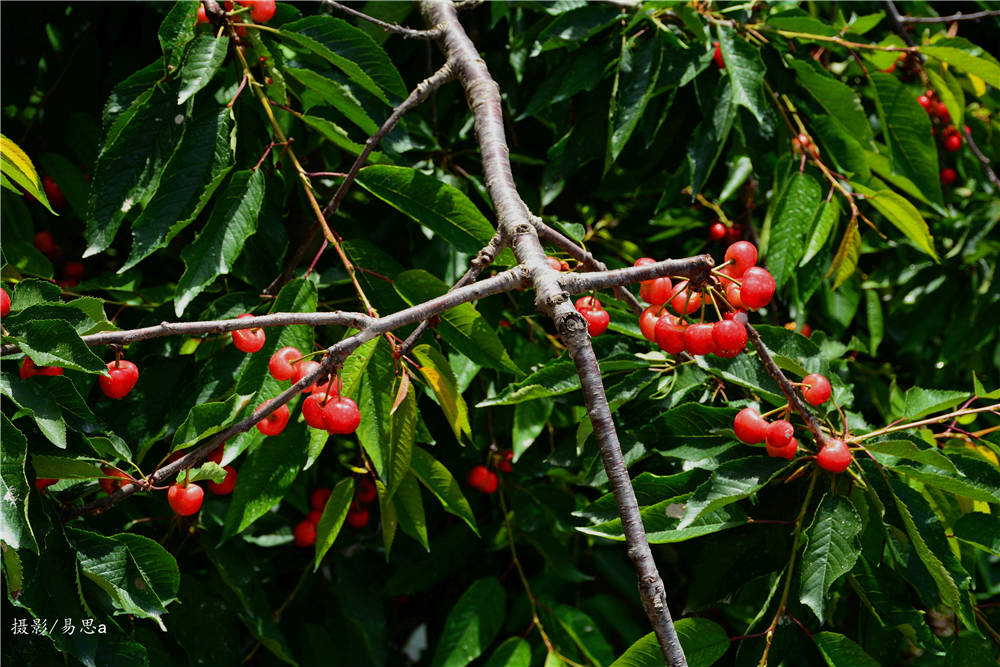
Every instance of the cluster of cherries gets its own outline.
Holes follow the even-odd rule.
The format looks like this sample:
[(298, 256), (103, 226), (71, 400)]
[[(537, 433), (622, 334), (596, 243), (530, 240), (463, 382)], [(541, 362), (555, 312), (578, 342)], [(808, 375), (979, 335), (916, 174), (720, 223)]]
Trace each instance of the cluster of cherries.
[[(468, 483), (474, 488), (485, 494), (492, 494), (497, 490), (499, 483), (498, 473), (481, 464), (471, 468), (468, 477)], [(492, 463), (499, 472), (508, 473), (513, 472), (512, 460), (514, 455), (512, 450), (503, 450), (492, 457)]]
[[(307, 547), (315, 544), (318, 524), (322, 516), (323, 511), (332, 492), (329, 488), (321, 487), (314, 490), (310, 495), (310, 510), (302, 521), (295, 525), (293, 532), (295, 544), (300, 547)], [(356, 488), (355, 498), (350, 507), (346, 516), (346, 522), (353, 528), (360, 529), (367, 525), (370, 519), (369, 510), (364, 506), (375, 501), (377, 497), (377, 490), (375, 484), (366, 477), (360, 480)]]
[[(747, 407), (738, 412), (734, 420), (734, 430), (738, 439), (747, 444), (757, 444), (764, 442), (767, 456), (785, 458), (791, 461), (798, 451), (798, 442), (794, 435), (794, 427), (786, 418), (769, 422), (754, 409)], [(848, 468), (852, 460), (852, 455), (844, 440), (829, 438), (817, 454), (817, 463), (821, 468), (834, 473), (842, 473)], [(820, 374), (808, 374), (800, 384), (804, 400), (816, 407), (827, 401), (831, 394), (831, 385), (827, 378)], [(788, 410), (787, 405), (776, 411)]]
[[(249, 13), (252, 20), (256, 23), (266, 23), (272, 18), (276, 11), (276, 0), (236, 0), (236, 3), (245, 7), (249, 7)], [(199, 3), (197, 11), (197, 24), (208, 23), (209, 21), (203, 4)], [(234, 5), (232, 0), (227, 0), (224, 4), (227, 12), (233, 10)], [(245, 28), (240, 28), (243, 32), (239, 34), (241, 37), (245, 36)]]
[(708, 231), (708, 236), (710, 240), (716, 242), (727, 241), (731, 244), (741, 239), (744, 232), (744, 228), (743, 224), (735, 223), (729, 226), (718, 220), (714, 220), (709, 226)]
[[(962, 145), (962, 134), (955, 126), (951, 125), (951, 118), (946, 106), (940, 99), (934, 90), (929, 89), (917, 98), (918, 103), (931, 117), (933, 124), (932, 131), (940, 140), (942, 148), (946, 151), (952, 153), (958, 152)], [(940, 181), (945, 185), (951, 185), (957, 179), (957, 172), (952, 167), (946, 167), (940, 170)]]

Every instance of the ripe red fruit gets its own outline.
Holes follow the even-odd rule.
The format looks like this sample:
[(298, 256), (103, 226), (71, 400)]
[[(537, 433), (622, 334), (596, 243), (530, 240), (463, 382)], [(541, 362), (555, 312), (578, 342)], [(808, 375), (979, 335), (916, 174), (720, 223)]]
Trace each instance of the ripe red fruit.
[(51, 259), (58, 256), (62, 252), (61, 247), (56, 244), (53, 239), (52, 234), (48, 231), (43, 230), (35, 234), (33, 238), (33, 243), (37, 249)]
[[(261, 328), (238, 330), (232, 332), (232, 338), (235, 345), (238, 349), (246, 353), (253, 353), (259, 351), (264, 346), (265, 340), (265, 334)], [(238, 316), (238, 319), (253, 317), (250, 313), (245, 313)]]
[(711, 241), (719, 241), (725, 238), (728, 233), (728, 229), (722, 222), (717, 221), (710, 225), (708, 232), (708, 236)]
[(951, 185), (957, 179), (957, 172), (953, 168), (947, 167), (940, 170), (940, 180), (942, 184), (947, 185)]
[(208, 461), (212, 461), (217, 464), (221, 465), (224, 456), (225, 450), (225, 441), (220, 446), (213, 451), (205, 460)]
[(179, 483), (175, 483), (168, 488), (167, 495), (168, 503), (173, 510), (180, 516), (187, 516), (197, 513), (202, 504), (204, 496), (204, 491), (198, 484), (189, 484), (183, 485)]
[(666, 352), (672, 354), (677, 354), (685, 350), (685, 342), (684, 333), (687, 328), (687, 326), (671, 318), (661, 317), (657, 322), (655, 329), (655, 340), (658, 346)]
[(842, 473), (848, 468), (852, 460), (852, 454), (844, 441), (839, 439), (828, 439), (826, 445), (823, 446), (817, 455), (817, 462), (820, 467), (828, 471), (835, 473)]
[(314, 392), (303, 401), (302, 408), (302, 415), (305, 422), (313, 428), (325, 430), (326, 428), (323, 420), (324, 404), (327, 400), (327, 394), (324, 392)]
[(956, 131), (949, 134), (944, 138), (942, 145), (944, 149), (950, 152), (957, 152), (960, 148), (962, 144), (962, 139), (960, 134)]
[(292, 362), (302, 357), (302, 354), (294, 347), (287, 346), (281, 348), (274, 353), (270, 359), (268, 365), (270, 374), (277, 380), (282, 381), (291, 379), (295, 374), (296, 369)]
[(594, 297), (586, 296), (579, 299), (574, 303), (576, 308), (587, 322), (589, 336), (595, 337), (603, 333), (607, 330), (610, 320), (610, 314), (602, 308), (600, 301)]
[(209, 22), (204, 6), (200, 2), (197, 9), (197, 14), (196, 25)]
[(748, 337), (745, 327), (734, 320), (722, 320), (713, 324), (712, 336), (715, 343), (716, 351), (721, 356), (732, 354), (738, 354), (745, 347)]
[(765, 440), (768, 423), (765, 419), (761, 417), (757, 411), (749, 407), (741, 410), (734, 419), (734, 430), (738, 439), (747, 444), (757, 444)]
[(313, 509), (322, 511), (332, 493), (331, 489), (324, 487), (320, 487), (311, 492), (309, 499), (310, 507)]
[(356, 500), (360, 503), (370, 503), (377, 499), (377, 489), (375, 484), (368, 478), (362, 478), (358, 484), (356, 492)]
[(317, 526), (320, 521), (322, 517), (323, 512), (319, 510), (313, 509), (308, 512), (306, 516), (306, 520)]
[(107, 477), (99, 478), (99, 483), (102, 489), (109, 495), (113, 494), (118, 488), (131, 481), (128, 475), (114, 468), (107, 466), (102, 466), (101, 470)]
[(732, 261), (732, 268), (728, 274), (735, 278), (739, 278), (743, 276), (746, 270), (756, 264), (758, 257), (758, 252), (756, 246), (747, 241), (738, 241), (728, 247), (724, 256), (725, 261)]
[(725, 286), (725, 295), (728, 302), (735, 308), (743, 311), (746, 307), (741, 298), (741, 290), (740, 285), (730, 282)]
[(10, 311), (11, 301), (9, 296), (5, 289), (0, 288), (0, 317), (6, 317)]
[(501, 458), (497, 466), (500, 471), (505, 473), (509, 473), (513, 472), (512, 462), (514, 454), (512, 450), (504, 450), (501, 454)]
[(479, 487), (480, 491), (486, 494), (492, 494), (498, 489), (498, 475), (494, 472), (488, 470), (485, 479)]
[(85, 272), (85, 267), (82, 262), (76, 261), (67, 261), (63, 268), (63, 274), (66, 279), (75, 280), (82, 278)]
[(713, 55), (713, 60), (719, 69), (725, 69), (726, 66), (722, 56), (720, 44), (717, 40), (713, 44), (715, 48)]
[(36, 488), (45, 495), (47, 487), (51, 486), (59, 481), (58, 479), (46, 478), (36, 478), (35, 483)]
[(686, 315), (694, 313), (702, 307), (702, 297), (700, 292), (691, 293), (686, 288), (688, 283), (684, 282), (676, 288), (674, 295), (670, 301), (670, 305), (673, 310), (680, 315)]
[(370, 516), (368, 509), (353, 503), (348, 512), (346, 518), (348, 524), (352, 527), (356, 529), (362, 528), (368, 524)]
[(685, 348), (687, 352), (693, 355), (705, 355), (710, 354), (716, 351), (716, 346), (713, 337), (713, 332), (714, 326), (708, 323), (692, 324), (686, 328), (684, 335)]
[[(293, 383), (297, 383), (305, 377), (316, 371), (321, 366), (318, 362), (310, 360), (305, 360), (294, 363), (295, 373), (292, 379)], [(319, 385), (314, 384), (302, 390), (305, 392), (311, 392), (318, 391), (322, 389)]]
[(354, 432), (359, 425), (361, 417), (357, 404), (350, 398), (341, 396), (328, 401), (324, 407), (323, 420), (326, 430), (332, 434), (348, 435)]
[(551, 256), (547, 256), (546, 259), (547, 262), (552, 269), (556, 271), (561, 271), (562, 267), (562, 262), (556, 258)]
[(62, 375), (64, 371), (62, 367), (48, 366), (37, 366), (30, 358), (25, 357), (20, 368), (20, 376), (23, 380), (36, 375), (53, 376)]
[(108, 362), (107, 366), (110, 377), (98, 376), (98, 383), (103, 393), (111, 399), (120, 399), (129, 394), (136, 384), (139, 376), (138, 368), (133, 362), (126, 360), (119, 360)]
[(950, 114), (945, 104), (939, 100), (932, 103), (930, 111), (932, 115), (936, 116), (941, 120), (946, 123), (950, 122)]
[(58, 211), (62, 209), (66, 206), (66, 200), (61, 190), (54, 180), (48, 176), (44, 176), (42, 183), (45, 194), (54, 210)]
[(669, 278), (665, 277), (661, 277), (648, 281), (643, 281), (640, 285), (640, 297), (648, 303), (655, 305), (660, 305), (666, 302), (672, 295), (673, 291), (673, 287)]
[(768, 445), (774, 448), (784, 448), (792, 438), (794, 434), (794, 428), (792, 424), (786, 420), (782, 419), (773, 422), (768, 425), (765, 434), (765, 438)]
[(640, 329), (644, 337), (648, 340), (655, 342), (655, 328), (658, 321), (664, 314), (662, 306), (653, 305), (646, 308), (639, 316), (639, 323)]
[(829, 380), (822, 375), (813, 373), (806, 376), (803, 380), (803, 384), (802, 393), (805, 400), (814, 406), (818, 406), (828, 400), (831, 394), (831, 386)]
[(773, 297), (776, 286), (773, 276), (764, 268), (752, 266), (743, 274), (742, 285), (740, 289), (740, 297), (744, 305), (752, 311), (767, 305)]
[[(280, 434), (286, 426), (290, 417), (290, 411), (286, 403), (281, 406), (257, 423), (257, 427), (260, 432), (266, 435), (271, 436)], [(266, 408), (270, 401), (266, 401), (259, 406), (255, 412), (259, 412)]]
[(917, 99), (919, 105), (929, 112), (930, 114), (931, 110), (931, 106), (932, 102), (931, 98), (926, 95), (920, 95)]
[(483, 465), (477, 465), (471, 469), (468, 475), (468, 482), (473, 488), (480, 489), (485, 484), (489, 474), (489, 471), (487, 467)]
[(784, 447), (772, 447), (769, 443), (764, 447), (768, 456), (777, 458), (780, 457), (792, 460), (797, 452), (798, 448), (797, 438), (791, 437)]
[(227, 473), (225, 478), (221, 483), (209, 482), (207, 484), (208, 490), (214, 494), (219, 495), (228, 495), (233, 492), (237, 482), (238, 474), (236, 470), (233, 466), (225, 466), (224, 469)]
[(276, 10), (276, 4), (275, 0), (237, 0), (238, 3), (244, 6), (250, 7), (250, 16), (255, 23), (266, 23), (272, 18)]
[(295, 544), (300, 547), (307, 547), (313, 545), (316, 539), (317, 531), (316, 525), (308, 519), (304, 519), (294, 527), (293, 532)]

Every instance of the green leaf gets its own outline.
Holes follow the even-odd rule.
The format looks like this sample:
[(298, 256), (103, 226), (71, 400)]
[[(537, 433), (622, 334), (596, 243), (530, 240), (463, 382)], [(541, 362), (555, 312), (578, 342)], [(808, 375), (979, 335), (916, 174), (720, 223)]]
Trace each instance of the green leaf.
[(233, 395), (224, 402), (216, 402), (196, 404), (189, 411), (185, 419), (174, 433), (171, 447), (171, 451), (181, 450), (193, 445), (206, 438), (227, 428), (247, 403), (247, 396)]
[[(738, 507), (728, 506), (716, 511), (704, 513), (684, 528), (678, 527), (685, 507), (678, 498), (665, 500), (641, 509), (640, 513), (649, 544), (661, 544), (681, 542), (726, 530), (746, 524), (748, 520), (745, 512)], [(599, 536), (616, 541), (625, 541), (620, 517), (608, 521), (590, 526), (578, 527), (577, 530), (584, 533)]]
[(224, 61), (229, 49), (229, 38), (224, 35), (217, 37), (213, 34), (201, 33), (191, 42), (181, 70), (181, 85), (178, 97), (178, 104), (182, 104), (209, 84)]
[(360, 128), (368, 136), (374, 135), (379, 129), (379, 124), (370, 117), (360, 101), (355, 97), (350, 88), (311, 69), (289, 67), (284, 70), (301, 83), (310, 93), (318, 96)]
[(808, 174), (795, 172), (778, 201), (774, 203), (775, 210), (770, 234), (766, 249), (766, 256), (768, 265), (779, 290), (792, 275), (803, 256), (805, 248), (805, 237), (815, 216), (819, 214), (820, 200), (822, 193), (819, 184)]
[[(618, 157), (637, 126), (655, 90), (663, 53), (658, 31), (650, 37), (646, 37), (639, 44), (636, 38), (623, 40), (612, 95), (609, 106), (608, 120), (609, 124), (607, 152), (605, 162), (605, 172)], [(579, 60), (574, 57), (571, 61)]]
[(16, 338), (18, 343), (27, 356), (38, 366), (55, 366), (97, 374), (107, 372), (106, 364), (90, 350), (70, 324), (63, 320), (46, 319), (27, 322), (20, 329)]
[(397, 511), (399, 526), (404, 532), (418, 542), (430, 553), (430, 548), (428, 537), (426, 519), (418, 482), (413, 474), (408, 474), (404, 479), (392, 499)]
[[(495, 232), (494, 228), (467, 196), (455, 187), (411, 168), (385, 165), (374, 165), (359, 170), (358, 183), (374, 195), (438, 235), (461, 252), (473, 255), (488, 244)], [(507, 259), (500, 259), (504, 263), (514, 264), (511, 254)]]
[(228, 274), (240, 253), (247, 238), (254, 234), (257, 228), (257, 219), (264, 196), (264, 177), (262, 171), (254, 169), (241, 171), (234, 174), (222, 195), (217, 200), (209, 220), (194, 241), (181, 252), (186, 268), (177, 286), (174, 304), (176, 315), (182, 315), (187, 305), (220, 275)]
[(569, 605), (558, 605), (554, 610), (559, 623), (587, 658), (595, 665), (609, 665), (614, 659), (614, 654), (610, 646), (599, 630), (597, 624), (585, 613)]
[(467, 405), (459, 390), (456, 377), (447, 359), (435, 348), (425, 343), (412, 348), (411, 354), (420, 365), (418, 370), (440, 406), (459, 443), (471, 442), (472, 436)]
[[(367, 349), (363, 346), (348, 358), (343, 375), (344, 393), (355, 396), (362, 417), (356, 432), (360, 443), (371, 460), (378, 477), (383, 480), (388, 477), (388, 467), (391, 463), (389, 441), (390, 411), (393, 397), (386, 387), (392, 387), (395, 381), (395, 365), (389, 344), (382, 336)], [(363, 352), (367, 353), (356, 360), (356, 366), (348, 371), (348, 365)]]
[(302, 444), (308, 437), (304, 422), (290, 422), (281, 434), (267, 437), (259, 449), (245, 461), (240, 470), (239, 479), (227, 512), (221, 541), (241, 532), (259, 518), (268, 512), (290, 489), (306, 460), (307, 453)]
[(506, 616), (506, 593), (498, 580), (492, 576), (477, 580), (467, 589), (449, 613), (430, 664), (441, 667), (463, 667), (481, 655), (497, 635)]
[(44, 320), (59, 320), (67, 322), (80, 336), (105, 330), (112, 330), (116, 328), (109, 323), (103, 310), (103, 301), (92, 297), (84, 297), (68, 303), (46, 303), (31, 305), (5, 319), (5, 325), (13, 336), (20, 336), (31, 328), (32, 323)]
[(909, 178), (933, 202), (940, 204), (942, 200), (937, 151), (931, 133), (931, 123), (925, 110), (916, 104), (911, 89), (903, 84), (894, 76), (880, 72), (870, 74), (874, 87), (876, 105), (882, 123), (883, 133), (889, 148), (893, 170)]
[(50, 393), (44, 390), (45, 377), (34, 377), (24, 380), (12, 374), (6, 373), (0, 375), (0, 392), (27, 414), (33, 418), (42, 434), (53, 444), (62, 449), (66, 449), (66, 426), (61, 411)]
[(88, 245), (82, 257), (96, 255), (109, 247), (126, 215), (137, 205), (145, 205), (155, 193), (161, 181), (165, 166), (175, 150), (190, 119), (192, 104), (190, 100), (183, 106), (177, 106), (177, 82), (151, 87), (132, 102), (131, 106), (119, 116), (109, 131), (96, 165), (89, 204), (85, 237)]
[(339, 534), (354, 497), (354, 480), (348, 477), (338, 482), (322, 511), (322, 515), (317, 528), (317, 534), (315, 543), (314, 572), (318, 570), (325, 555), (332, 545)]
[(550, 50), (571, 46), (583, 41), (599, 32), (618, 19), (618, 12), (614, 8), (588, 4), (588, 5), (562, 13), (539, 33), (532, 48), (530, 55), (533, 57)]
[(796, 39), (809, 39), (808, 35), (814, 35), (824, 37), (837, 36), (837, 32), (833, 27), (809, 15), (802, 10), (795, 8), (775, 14), (767, 18), (767, 25), (776, 30), (802, 33), (806, 36), (796, 36)]
[(747, 497), (761, 489), (791, 463), (783, 459), (756, 456), (727, 461), (714, 470), (710, 479), (698, 487), (688, 503), (684, 515), (677, 527), (684, 529), (700, 516)]
[(222, 467), (213, 461), (206, 461), (197, 468), (192, 469), (187, 473), (186, 480), (191, 483), (202, 481), (208, 481), (216, 483), (222, 483), (225, 479), (227, 475), (227, 471)]
[(931, 88), (935, 91), (942, 103), (944, 103), (949, 113), (950, 120), (956, 128), (962, 128), (964, 124), (965, 99), (960, 83), (948, 70), (942, 68), (943, 73), (938, 73), (935, 67), (925, 67), (924, 71), (929, 77)]
[(804, 253), (799, 263), (800, 268), (805, 266), (825, 246), (826, 242), (839, 220), (840, 210), (839, 200), (835, 197), (827, 201), (824, 201), (820, 206), (819, 210), (813, 220), (812, 230), (809, 234)]
[(62, 291), (60, 287), (51, 282), (34, 278), (28, 278), (18, 283), (13, 292), (11, 299), (11, 312), (10, 319), (4, 318), (5, 326), (9, 328), (11, 320), (17, 316), (13, 314), (32, 306), (40, 303), (61, 304), (61, 297)]
[(854, 138), (864, 146), (868, 146), (872, 139), (872, 130), (865, 111), (856, 91), (833, 77), (818, 65), (804, 59), (795, 59), (790, 63), (797, 76), (797, 83), (805, 89), (826, 113), (825, 118), (830, 120), (848, 136)]
[(0, 538), (9, 549), (5, 548), (3, 552), (24, 549), (39, 553), (38, 545), (30, 523), (28, 510), (29, 500), (29, 488), (25, 470), (27, 454), (27, 439), (4, 414), (0, 416), (0, 435), (4, 444), (0, 451), (0, 495), (4, 500), (3, 520), (0, 524)]
[[(6, 178), (20, 186), (23, 190), (45, 205), (48, 210), (55, 215), (59, 215), (52, 208), (44, 192), (40, 178), (30, 158), (15, 142), (0, 134), (0, 172)], [(8, 181), (4, 186), (18, 193), (16, 188), (11, 187)]]
[(911, 460), (926, 464), (957, 474), (958, 470), (949, 458), (935, 448), (916, 438), (900, 440), (885, 440), (865, 441), (864, 446), (868, 451), (903, 459)]
[(773, 132), (772, 122), (764, 89), (764, 76), (766, 69), (760, 54), (760, 50), (741, 37), (737, 37), (735, 31), (727, 25), (718, 24), (719, 47), (726, 67), (725, 71), (731, 81), (732, 97), (734, 103), (747, 109), (757, 121), (763, 134), (769, 137)]
[(71, 458), (34, 454), (32, 458), (32, 465), (37, 477), (61, 479), (99, 479), (107, 476), (102, 470), (97, 459)]
[[(495, 330), (470, 303), (465, 303), (441, 313), (437, 331), (448, 344), (477, 364), (520, 376), (524, 374), (512, 360)], [(445, 294), (449, 286), (425, 270), (415, 269), (401, 273), (394, 282), (397, 291), (410, 306), (422, 303)]]
[(556, 404), (553, 400), (544, 398), (531, 401), (522, 402), (515, 405), (512, 436), (512, 448), (514, 455), (513, 461), (516, 462), (544, 430)]
[(59, 153), (42, 153), (39, 157), (39, 165), (42, 172), (54, 180), (70, 205), (75, 213), (82, 219), (86, 217), (90, 184), (77, 164), (76, 164)]
[(390, 412), (388, 475), (386, 476), (388, 497), (391, 499), (407, 477), (410, 469), (413, 450), (417, 418), (416, 395), (415, 388), (411, 384), (407, 389), (405, 398)]
[(1000, 88), (1000, 67), (995, 60), (987, 57), (987, 52), (962, 38), (941, 39), (934, 44), (920, 47), (920, 52), (934, 57), (942, 61), (959, 68), (970, 74), (978, 77), (995, 88)]
[(869, 655), (856, 643), (845, 635), (828, 631), (815, 633), (811, 636), (829, 667), (879, 667), (880, 663)]
[(867, 318), (869, 334), (869, 354), (874, 357), (881, 342), (884, 334), (884, 327), (880, 295), (877, 290), (873, 289), (865, 290)]
[(934, 466), (925, 465), (918, 468), (910, 465), (898, 465), (893, 468), (898, 472), (919, 480), (925, 484), (976, 500), (989, 503), (1000, 503), (1000, 473), (994, 464), (960, 455), (950, 457), (958, 471), (957, 473), (944, 470)]
[(862, 241), (858, 227), (857, 219), (852, 218), (849, 222), (835, 256), (827, 273), (827, 277), (832, 275), (834, 279), (833, 288), (836, 289), (853, 276), (859, 262), (862, 245)]
[[(478, 402), (477, 407), (483, 407), (499, 405), (513, 405), (526, 401), (569, 393), (580, 388), (580, 379), (573, 362), (567, 359), (559, 358), (548, 362), (536, 371), (518, 382), (507, 386), (495, 396)], [(614, 371), (648, 369), (648, 363), (636, 359), (632, 354), (604, 358), (599, 362), (602, 375)]]
[(812, 522), (805, 532), (806, 542), (803, 553), (800, 586), (800, 601), (814, 611), (821, 624), (825, 619), (825, 606), (830, 586), (839, 578), (851, 570), (860, 554), (860, 548), (857, 539), (862, 529), (861, 520), (850, 501), (842, 496), (826, 494), (819, 503)]
[(954, 525), (952, 532), (956, 538), (994, 555), (1000, 556), (1000, 516), (978, 512), (973, 512), (962, 516)]
[(474, 515), (469, 504), (462, 491), (461, 486), (447, 468), (421, 447), (414, 447), (411, 460), (412, 472), (423, 485), (439, 500), (446, 511), (460, 518), (478, 535), (478, 531)]
[[(674, 625), (688, 664), (693, 666), (708, 667), (720, 659), (728, 650), (730, 646), (729, 636), (723, 628), (713, 621), (703, 618), (683, 618), (676, 621)], [(633, 643), (610, 667), (657, 667), (666, 664), (655, 634), (651, 632)]]
[[(691, 185), (693, 194), (699, 193), (706, 182), (724, 147), (737, 113), (737, 106), (734, 101), (730, 77), (723, 77), (719, 81), (715, 90), (707, 99), (702, 108), (702, 120), (695, 130), (694, 135), (687, 148), (687, 160), (691, 176)], [(709, 101), (715, 104), (709, 107)]]
[(926, 389), (915, 386), (906, 391), (902, 414), (896, 416), (911, 419), (918, 419), (932, 413), (952, 408), (971, 398), (968, 392), (963, 392), (944, 390)]
[(920, 249), (937, 261), (937, 257), (933, 244), (933, 238), (930, 233), (926, 222), (921, 214), (908, 200), (888, 189), (875, 191), (855, 182), (851, 182), (852, 187), (859, 193), (865, 196), (865, 201), (869, 203), (884, 216)]
[(280, 32), (281, 38), (300, 44), (338, 68), (363, 88), (391, 106), (397, 104), (407, 95), (407, 89), (399, 73), (386, 53), (366, 34), (343, 20), (327, 16), (311, 16), (282, 26)]
[[(301, 119), (304, 123), (317, 131), (324, 137), (336, 146), (355, 155), (359, 155), (364, 149), (364, 145), (351, 140), (346, 130), (335, 123), (324, 118), (304, 114)], [(368, 157), (368, 161), (374, 163), (385, 162), (387, 159), (383, 153), (373, 150)]]
[(190, 0), (179, 0), (170, 9), (159, 28), (157, 34), (164, 57), (166, 65), (171, 68), (175, 67), (179, 62), (185, 46), (194, 36), (194, 30), (196, 22), (196, 3)]
[(499, 645), (485, 662), (483, 667), (522, 667), (531, 663), (531, 652), (529, 643), (519, 637), (510, 637)]

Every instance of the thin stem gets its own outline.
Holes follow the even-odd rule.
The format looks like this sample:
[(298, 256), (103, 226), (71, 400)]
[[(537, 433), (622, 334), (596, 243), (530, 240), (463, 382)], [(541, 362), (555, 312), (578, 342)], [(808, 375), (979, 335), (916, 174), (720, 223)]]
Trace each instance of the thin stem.
[(440, 33), (440, 28), (434, 28), (427, 30), (421, 30), (408, 28), (395, 24), (388, 23), (358, 11), (333, 0), (323, 0), (322, 4), (335, 8), (347, 14), (381, 27), (385, 31), (394, 33), (400, 35), (405, 38), (428, 39), (436, 39)]
[(967, 128), (964, 132), (965, 139), (970, 149), (983, 166), (985, 172), (988, 178), (996, 187), (1000, 188), (1000, 178), (992, 168), (990, 159), (983, 153), (974, 140), (970, 131)]
[(956, 417), (983, 412), (996, 412), (1000, 411), (1000, 402), (992, 405), (976, 408), (967, 408), (936, 417), (903, 424), (894, 425), (875, 430), (869, 433), (851, 437), (847, 440), (848, 444), (855, 443), (892, 432), (911, 429), (926, 425), (938, 423)]
[(977, 20), (983, 18), (1000, 16), (1000, 10), (991, 10), (964, 14), (960, 12), (955, 14), (937, 17), (922, 17), (900, 16), (899, 19), (901, 23), (941, 23), (968, 20)]

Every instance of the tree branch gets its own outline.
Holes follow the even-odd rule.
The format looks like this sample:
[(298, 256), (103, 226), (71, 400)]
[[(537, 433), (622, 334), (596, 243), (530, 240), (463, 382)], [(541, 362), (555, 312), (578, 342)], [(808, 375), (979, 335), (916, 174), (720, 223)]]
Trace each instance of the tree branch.
[(321, 4), (334, 8), (347, 14), (381, 27), (385, 31), (394, 33), (400, 35), (405, 38), (426, 39), (436, 39), (440, 33), (440, 28), (434, 28), (427, 30), (421, 30), (408, 28), (395, 24), (388, 23), (358, 11), (333, 0), (322, 0)]
[(970, 149), (983, 166), (986, 173), (987, 177), (994, 186), (1000, 188), (1000, 180), (991, 166), (991, 161), (981, 150), (973, 139), (971, 131), (967, 129), (963, 132)]
[(942, 23), (967, 20), (976, 20), (989, 17), (1000, 17), (1000, 10), (992, 10), (988, 11), (983, 11), (966, 14), (960, 12), (952, 15), (935, 17), (922, 17), (900, 16), (898, 20), (902, 23)]

